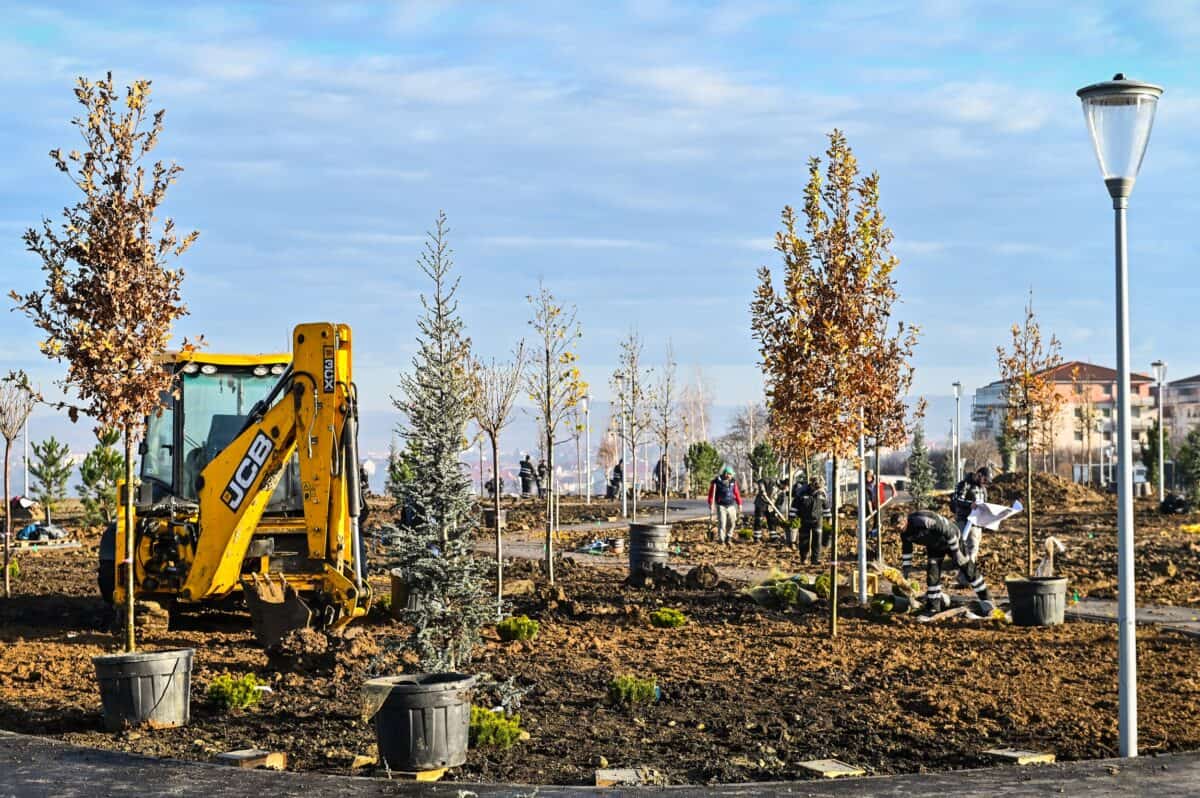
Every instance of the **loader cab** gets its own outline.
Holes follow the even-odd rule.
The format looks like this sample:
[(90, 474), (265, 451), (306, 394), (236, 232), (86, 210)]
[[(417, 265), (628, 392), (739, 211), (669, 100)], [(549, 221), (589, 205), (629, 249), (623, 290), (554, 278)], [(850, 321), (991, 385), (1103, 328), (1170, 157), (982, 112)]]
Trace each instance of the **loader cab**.
[[(163, 394), (161, 414), (150, 416), (142, 447), (140, 506), (151, 506), (172, 498), (189, 502), (198, 502), (197, 478), (205, 466), (239, 434), (251, 409), (269, 393), (284, 373), (290, 360), (289, 355), (223, 355), (190, 352), (172, 354), (164, 365), (175, 371), (175, 394)], [(299, 498), (297, 462), (294, 457), (267, 506), (267, 513), (301, 512), (302, 506)]]

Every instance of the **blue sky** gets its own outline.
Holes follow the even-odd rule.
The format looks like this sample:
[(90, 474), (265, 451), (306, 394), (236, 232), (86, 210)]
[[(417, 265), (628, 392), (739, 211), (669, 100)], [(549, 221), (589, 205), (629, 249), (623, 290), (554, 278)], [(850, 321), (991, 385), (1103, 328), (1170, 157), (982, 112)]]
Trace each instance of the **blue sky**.
[[(520, 3), (467, 2), (190, 4), (0, 4), (0, 91), (9, 110), (0, 118), (0, 270), (4, 289), (26, 290), (39, 282), (38, 264), (19, 242), (20, 231), (75, 199), (45, 153), (74, 142), (72, 79), (112, 70), (120, 83), (147, 76), (168, 116), (159, 155), (186, 167), (168, 202), (178, 225), (202, 234), (183, 262), (190, 310), (179, 333), (206, 336), (213, 351), (279, 350), (295, 322), (326, 318), (354, 324), (363, 404), (384, 419), (396, 374), (410, 358), (420, 281), (413, 261), (439, 208), (449, 213), (468, 329), (483, 356), (503, 355), (525, 331), (526, 298), (540, 279), (578, 310), (584, 333), (580, 363), (603, 401), (618, 337), (634, 326), (648, 339), (648, 360), (658, 360), (668, 337), (685, 372), (702, 365), (724, 405), (745, 404), (762, 394), (747, 310), (758, 266), (778, 262), (770, 244), (784, 203), (800, 204), (807, 158), (822, 151), (830, 128), (843, 128), (864, 167), (881, 172), (883, 206), (896, 235), (903, 317), (924, 329), (916, 360), (916, 393), (944, 397), (957, 377), (971, 390), (995, 377), (995, 353), (1032, 287), (1044, 326), (1064, 340), (1064, 356), (1112, 364), (1111, 215), (1074, 90), (1120, 71), (1167, 87), (1130, 215), (1134, 364), (1165, 357), (1175, 378), (1200, 371), (1190, 332), (1196, 298), (1193, 265), (1200, 94), (1194, 63), (1200, 34), (1200, 3), (1059, 3), (800, 3), (742, 2)], [(0, 363), (51, 380), (59, 373), (35, 352), (36, 334), (26, 318), (0, 313)]]

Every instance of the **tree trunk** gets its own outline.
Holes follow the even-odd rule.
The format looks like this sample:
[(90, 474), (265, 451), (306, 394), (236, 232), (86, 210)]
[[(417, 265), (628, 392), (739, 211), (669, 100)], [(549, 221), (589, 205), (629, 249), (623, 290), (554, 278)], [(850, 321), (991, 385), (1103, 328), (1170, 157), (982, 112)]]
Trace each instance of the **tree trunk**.
[(830, 637), (836, 637), (838, 632), (838, 607), (837, 603), (838, 593), (838, 575), (837, 570), (838, 548), (840, 495), (838, 469), (838, 459), (835, 454), (832, 459), (832, 486), (831, 490), (832, 504), (831, 522), (832, 528), (830, 555)]
[(133, 468), (131, 427), (127, 424), (124, 430), (125, 480), (124, 491), (125, 564), (125, 609), (126, 613), (125, 624), (124, 649), (128, 654), (136, 651), (134, 609), (135, 605), (134, 588), (135, 536), (133, 526)]
[[(636, 437), (631, 441), (632, 471), (632, 488), (631, 507), (632, 511), (631, 520), (637, 522), (638, 480), (638, 467), (637, 444)], [(631, 425), (631, 434), (632, 432), (632, 423)]]
[[(1027, 576), (1032, 576), (1034, 568), (1033, 564), (1034, 554), (1032, 489), (1032, 441), (1027, 439), (1026, 452), (1026, 505), (1025, 509), (1026, 517), (1027, 547)], [(1027, 421), (1027, 431), (1032, 421), (1031, 416)]]
[(3, 466), (4, 470), (3, 479), (5, 521), (3, 553), (3, 581), (5, 598), (11, 598), (11, 580), (10, 569), (11, 555), (12, 525), (10, 497), (10, 455), (13, 441), (6, 439)]
[(496, 567), (497, 595), (497, 618), (502, 617), (503, 607), (503, 576), (502, 553), (501, 504), (498, 469), (498, 435), (490, 435), (492, 447), (493, 461), (493, 495), (494, 521)]

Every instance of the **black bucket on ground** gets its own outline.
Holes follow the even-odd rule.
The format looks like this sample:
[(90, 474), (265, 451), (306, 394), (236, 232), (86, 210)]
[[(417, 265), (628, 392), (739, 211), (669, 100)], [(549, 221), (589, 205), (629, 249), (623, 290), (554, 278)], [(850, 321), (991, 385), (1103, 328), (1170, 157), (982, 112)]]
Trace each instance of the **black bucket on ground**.
[(100, 690), (104, 725), (109, 732), (144, 725), (161, 728), (186, 725), (190, 717), (190, 684), (194, 649), (176, 650), (99, 656), (93, 659)]
[(1064, 623), (1066, 602), (1066, 591), (1067, 581), (1065, 577), (1035, 577), (1028, 579), (1006, 580), (1013, 623), (1020, 626), (1050, 626)]
[(373, 679), (365, 685), (364, 695), (373, 714), (380, 764), (394, 771), (412, 773), (460, 766), (465, 762), (468, 748), (471, 703), (475, 677), (456, 673), (410, 674)]
[(668, 562), (671, 525), (667, 524), (651, 524), (631, 523), (629, 530), (629, 579), (636, 584), (652, 573), (656, 563), (666, 566)]

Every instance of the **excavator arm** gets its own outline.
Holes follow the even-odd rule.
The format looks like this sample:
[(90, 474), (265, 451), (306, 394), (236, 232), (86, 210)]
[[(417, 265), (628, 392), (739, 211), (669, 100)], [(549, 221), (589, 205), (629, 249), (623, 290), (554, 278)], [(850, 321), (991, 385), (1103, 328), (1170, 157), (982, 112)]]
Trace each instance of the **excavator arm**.
[[(273, 391), (251, 411), (241, 432), (203, 468), (198, 481), (199, 511), (195, 554), (181, 592), (184, 599), (194, 601), (227, 595), (241, 582), (252, 613), (265, 611), (260, 603), (279, 604), (281, 613), (292, 617), (292, 625), (305, 625), (296, 606), (284, 606), (302, 591), (317, 599), (326, 625), (339, 626), (364, 613), (370, 590), (365, 579), (360, 530), (361, 492), (357, 462), (357, 401), (352, 381), (351, 332), (346, 324), (314, 323), (296, 326), (293, 341), (293, 362)], [(268, 502), (293, 454), (298, 454), (307, 555), (302, 564), (285, 572), (243, 575), (243, 567)]]

